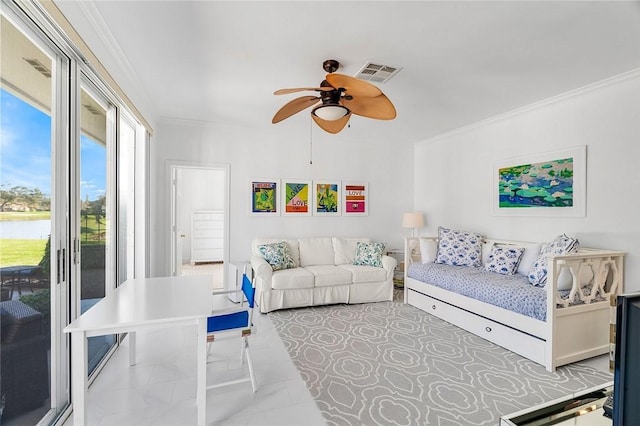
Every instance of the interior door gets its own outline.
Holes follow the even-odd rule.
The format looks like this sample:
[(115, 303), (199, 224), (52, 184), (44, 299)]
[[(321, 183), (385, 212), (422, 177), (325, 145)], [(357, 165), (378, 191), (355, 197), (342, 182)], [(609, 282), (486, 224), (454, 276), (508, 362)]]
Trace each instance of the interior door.
[[(229, 165), (221, 163), (190, 163), (176, 162), (169, 165), (169, 174), (171, 178), (171, 212), (170, 253), (171, 275), (196, 274), (206, 274), (213, 273), (221, 283), (227, 274), (226, 267), (229, 257), (229, 211)], [(193, 212), (209, 211), (222, 214), (224, 218), (222, 222), (222, 265), (216, 260), (212, 263), (218, 263), (218, 271), (212, 272), (206, 269), (209, 265), (205, 264), (187, 265), (191, 260), (191, 252), (193, 240), (191, 219)], [(200, 266), (205, 271), (197, 271)], [(185, 270), (189, 265), (189, 271)]]

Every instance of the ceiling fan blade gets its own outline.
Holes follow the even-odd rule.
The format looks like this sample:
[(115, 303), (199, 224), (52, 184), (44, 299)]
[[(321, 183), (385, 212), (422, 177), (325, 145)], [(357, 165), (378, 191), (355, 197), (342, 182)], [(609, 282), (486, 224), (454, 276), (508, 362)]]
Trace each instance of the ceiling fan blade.
[(319, 102), (321, 97), (313, 96), (303, 96), (298, 98), (297, 98), (290, 101), (277, 111), (272, 120), (273, 124), (277, 123), (307, 108)]
[(326, 81), (335, 88), (344, 88), (346, 94), (356, 97), (376, 97), (383, 93), (379, 88), (363, 80), (343, 74), (332, 73), (326, 76)]
[(369, 118), (384, 120), (390, 120), (396, 118), (396, 111), (394, 106), (388, 98), (383, 93), (375, 97), (355, 97), (350, 100), (346, 98), (341, 98), (341, 103), (346, 107), (350, 109), (354, 114)]
[(317, 87), (315, 88), (296, 88), (280, 89), (275, 91), (273, 95), (281, 95), (293, 93), (303, 91), (321, 91), (319, 92), (335, 90), (334, 89), (333, 87)]
[(317, 116), (311, 113), (311, 115), (316, 124), (324, 130), (329, 133), (335, 134), (340, 132), (345, 126), (348, 122), (351, 116), (351, 113), (348, 114), (341, 118), (337, 120), (330, 121), (324, 120)]

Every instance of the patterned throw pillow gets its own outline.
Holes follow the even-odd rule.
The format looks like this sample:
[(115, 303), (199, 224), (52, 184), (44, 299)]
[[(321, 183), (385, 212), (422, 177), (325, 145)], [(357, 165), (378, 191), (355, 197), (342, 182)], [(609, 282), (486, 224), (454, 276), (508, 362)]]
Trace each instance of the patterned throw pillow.
[(357, 242), (356, 253), (353, 265), (365, 265), (377, 267), (382, 267), (382, 256), (385, 246), (383, 243), (373, 243)]
[(435, 263), (452, 265), (457, 266), (473, 266), (477, 267), (482, 265), (481, 250), (482, 242), (482, 238), (479, 234), (463, 231), (450, 229), (439, 227), (438, 234), (438, 248)]
[(539, 256), (530, 269), (528, 276), (530, 283), (535, 286), (544, 287), (547, 279), (547, 261), (546, 254), (564, 254), (577, 252), (579, 248), (579, 242), (577, 239), (571, 238), (564, 234), (557, 237), (550, 243), (543, 245)]
[(505, 275), (514, 275), (517, 269), (525, 249), (516, 247), (511, 248), (509, 247), (501, 247), (494, 245), (491, 249), (485, 268), (486, 271), (494, 272)]
[(287, 243), (285, 241), (276, 243), (260, 245), (257, 247), (259, 252), (270, 265), (273, 271), (284, 269), (296, 268), (296, 266), (288, 247)]

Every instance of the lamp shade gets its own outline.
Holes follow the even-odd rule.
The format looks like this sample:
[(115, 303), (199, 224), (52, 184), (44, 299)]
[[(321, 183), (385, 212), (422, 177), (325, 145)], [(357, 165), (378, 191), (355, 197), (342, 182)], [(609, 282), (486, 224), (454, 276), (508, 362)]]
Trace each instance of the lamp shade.
[(412, 229), (420, 228), (424, 226), (424, 219), (422, 213), (415, 212), (403, 213), (402, 226), (404, 228), (414, 228)]
[(312, 110), (312, 114), (317, 116), (324, 120), (329, 121), (334, 121), (339, 119), (349, 114), (349, 109), (341, 105), (326, 104), (317, 107)]

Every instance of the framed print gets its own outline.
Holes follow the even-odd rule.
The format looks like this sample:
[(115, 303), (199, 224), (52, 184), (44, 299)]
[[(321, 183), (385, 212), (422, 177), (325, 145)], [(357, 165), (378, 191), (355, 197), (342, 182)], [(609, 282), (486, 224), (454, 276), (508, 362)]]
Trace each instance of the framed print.
[(493, 196), (493, 215), (508, 216), (539, 216), (584, 217), (586, 213), (586, 145), (573, 148), (513, 159), (499, 161), (494, 165)]
[(343, 215), (348, 216), (364, 216), (368, 215), (369, 206), (368, 191), (368, 182), (342, 182)]
[(263, 179), (251, 179), (251, 207), (250, 214), (260, 216), (279, 215), (278, 197), (280, 189), (280, 183), (279, 179), (274, 179), (267, 178)]
[(311, 215), (311, 181), (298, 179), (283, 179), (282, 190), (282, 212), (284, 215), (307, 216)]
[(341, 183), (338, 181), (321, 180), (313, 182), (313, 202), (312, 207), (313, 211), (313, 215), (320, 216), (337, 216), (341, 215)]

